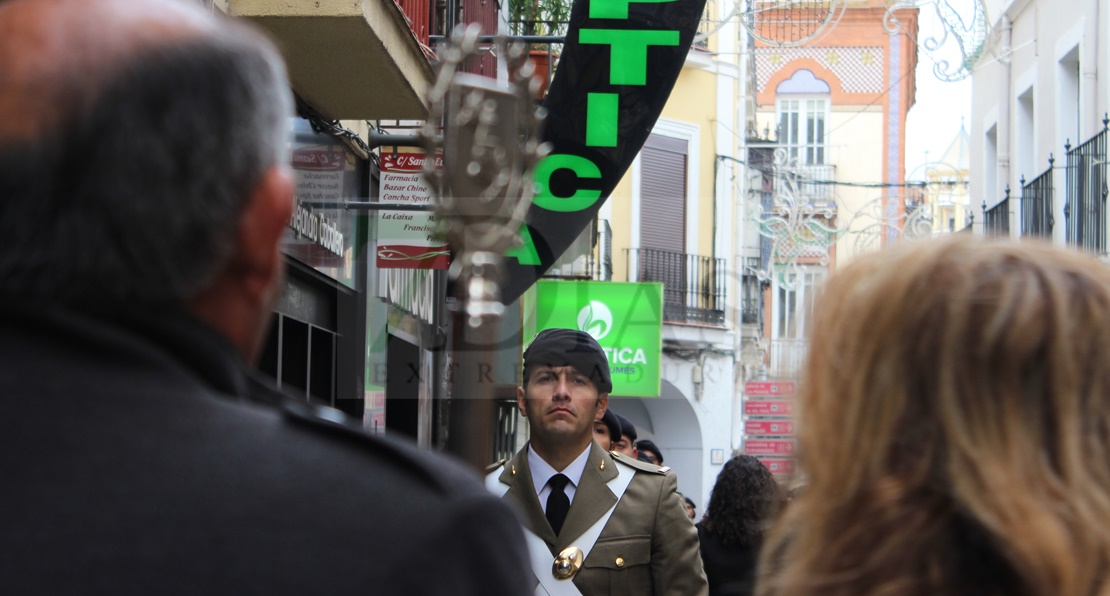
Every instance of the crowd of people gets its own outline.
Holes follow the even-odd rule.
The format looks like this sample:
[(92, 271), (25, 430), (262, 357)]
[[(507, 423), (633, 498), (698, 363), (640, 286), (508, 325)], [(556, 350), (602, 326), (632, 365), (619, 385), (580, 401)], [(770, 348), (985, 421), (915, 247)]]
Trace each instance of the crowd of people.
[(755, 457), (738, 454), (724, 464), (700, 519), (658, 446), (608, 406), (612, 383), (604, 351), (588, 333), (565, 329), (542, 330), (525, 349), (516, 406), (528, 421), (529, 441), (515, 456), (492, 467), (483, 481), (444, 458), (388, 438), (367, 436), (334, 412), (288, 399), (251, 371), (282, 276), (279, 240), (293, 209), (285, 133), (292, 100), (281, 56), (271, 42), (250, 27), (173, 0), (1, 0), (0, 9), (0, 175), (0, 432), (6, 443), (0, 462), (0, 591), (12, 594), (60, 593), (605, 594), (809, 596), (1107, 596), (1110, 592), (1110, 333), (1110, 267), (1088, 256), (1050, 245), (959, 238), (910, 244), (855, 259), (832, 277), (819, 301), (798, 403), (799, 461), (805, 490), (787, 492)]

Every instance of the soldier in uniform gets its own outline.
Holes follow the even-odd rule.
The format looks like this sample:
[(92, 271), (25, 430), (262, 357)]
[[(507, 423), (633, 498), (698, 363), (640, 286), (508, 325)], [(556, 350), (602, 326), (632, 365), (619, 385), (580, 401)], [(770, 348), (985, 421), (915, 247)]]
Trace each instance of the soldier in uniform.
[(612, 410), (607, 409), (602, 418), (594, 423), (594, 438), (602, 449), (606, 451), (612, 450), (613, 443), (621, 437), (621, 425), (615, 414)]
[(633, 423), (626, 417), (613, 411), (621, 427), (621, 436), (613, 441), (613, 445), (612, 450), (619, 452), (633, 459), (639, 459), (636, 444), (638, 433)]
[(279, 52), (257, 32), (231, 19), (216, 18), (193, 0), (7, 0), (0, 2), (0, 377), (0, 530), (0, 592), (7, 594), (431, 594), (516, 596), (531, 589), (523, 534), (509, 507), (486, 491), (479, 479), (456, 464), (397, 441), (366, 436), (337, 411), (288, 400), (250, 370), (282, 285), (280, 241), (293, 209), (288, 145), (292, 98)]
[(487, 486), (517, 507), (524, 522), (539, 593), (599, 595), (616, 594), (692, 596), (707, 593), (696, 530), (684, 512), (676, 490), (676, 477), (670, 470), (602, 449), (592, 439), (594, 424), (605, 413), (612, 384), (607, 360), (599, 344), (587, 333), (565, 329), (547, 329), (538, 334), (524, 354), (522, 386), (518, 388), (518, 408), (529, 421), (530, 442), (509, 461), (497, 463), (487, 476)]

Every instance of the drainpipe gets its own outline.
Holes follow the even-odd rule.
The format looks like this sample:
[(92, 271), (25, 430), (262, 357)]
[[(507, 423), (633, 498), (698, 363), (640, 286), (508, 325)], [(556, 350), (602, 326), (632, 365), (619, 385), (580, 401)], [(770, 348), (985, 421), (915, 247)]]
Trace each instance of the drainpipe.
[[(1003, 68), (1002, 87), (1002, 98), (999, 115), (997, 143), (998, 148), (997, 161), (997, 190), (1011, 185), (1010, 174), (1011, 138), (1011, 104), (1014, 100), (1012, 89), (1012, 23), (1008, 15), (1004, 14), (1001, 18), (1001, 51)], [(986, 198), (989, 204), (994, 204), (1001, 200), (1000, 196)], [(980, 225), (985, 225), (985, 216)], [(981, 228), (985, 234), (985, 228)]]

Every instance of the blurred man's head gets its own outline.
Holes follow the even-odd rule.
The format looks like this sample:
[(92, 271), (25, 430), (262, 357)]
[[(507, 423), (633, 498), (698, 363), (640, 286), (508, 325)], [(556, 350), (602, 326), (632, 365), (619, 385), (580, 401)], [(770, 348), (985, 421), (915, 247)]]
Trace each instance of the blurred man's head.
[(0, 120), (0, 280), (0, 301), (79, 308), (131, 308), (184, 306), (222, 334), (248, 359), (255, 355), (268, 320), (270, 306), (281, 286), (280, 239), (292, 209), (292, 182), (287, 167), (287, 131), (293, 107), (283, 64), (274, 46), (246, 25), (213, 16), (194, 3), (165, 0), (11, 0), (0, 4), (0, 110), (10, 116)]

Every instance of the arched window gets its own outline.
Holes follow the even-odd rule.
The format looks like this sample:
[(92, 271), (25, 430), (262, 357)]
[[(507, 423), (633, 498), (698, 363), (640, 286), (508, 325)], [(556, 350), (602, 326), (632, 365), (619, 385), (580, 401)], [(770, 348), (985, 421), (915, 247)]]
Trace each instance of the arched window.
[(791, 158), (795, 158), (802, 164), (824, 164), (826, 159), (825, 143), (826, 125), (828, 116), (830, 87), (828, 83), (818, 78), (808, 69), (799, 69), (790, 78), (783, 81), (776, 87), (776, 108), (779, 123), (778, 138), (780, 143), (788, 146)]

